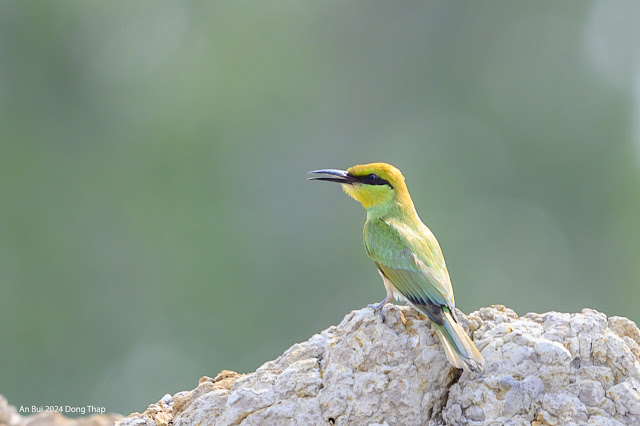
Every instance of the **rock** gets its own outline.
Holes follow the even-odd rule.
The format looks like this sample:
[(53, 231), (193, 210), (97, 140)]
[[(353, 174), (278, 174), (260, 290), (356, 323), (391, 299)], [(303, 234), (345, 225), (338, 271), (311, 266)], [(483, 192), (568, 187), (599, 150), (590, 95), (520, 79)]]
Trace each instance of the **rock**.
[(470, 424), (543, 425), (589, 424), (606, 425), (640, 424), (640, 332), (635, 324), (626, 318), (610, 317), (588, 308), (576, 315), (553, 312), (518, 317), (515, 312), (502, 306), (483, 308), (467, 317), (458, 314), (461, 323), (473, 333), (474, 340), (485, 358), (485, 371), (480, 374), (459, 371), (450, 366), (428, 320), (410, 307), (387, 306), (385, 323), (369, 308), (349, 313), (340, 324), (314, 336), (306, 342), (294, 345), (276, 360), (265, 363), (253, 373), (242, 375), (225, 370), (212, 379), (205, 376), (195, 390), (165, 397), (141, 414), (135, 413), (119, 422), (120, 426), (168, 424), (257, 425), (269, 424), (288, 425), (444, 425)]
[(8, 404), (7, 400), (0, 394), (0, 426), (107, 426), (112, 425), (123, 417), (117, 414), (97, 414), (86, 417), (72, 419), (64, 417), (61, 413), (55, 412), (43, 412), (26, 416), (21, 416), (14, 406)]
[(486, 362), (484, 373), (462, 372), (451, 367), (427, 319), (409, 307), (391, 306), (385, 307), (386, 323), (368, 307), (348, 314), (340, 324), (291, 347), (277, 359), (265, 363), (253, 373), (241, 374), (224, 370), (214, 378), (203, 377), (195, 389), (165, 396), (142, 413), (134, 413), (119, 421), (118, 415), (99, 415), (69, 420), (58, 413), (42, 413), (23, 416), (0, 395), (0, 426), (45, 425), (81, 426), (86, 425), (190, 425), (195, 424), (240, 425), (341, 425), (354, 424), (377, 425), (477, 425), (494, 424), (517, 425), (561, 425), (574, 424), (619, 425), (640, 424), (640, 330), (631, 320), (619, 317), (609, 317), (588, 308), (576, 315), (553, 312), (518, 317), (511, 309), (496, 305), (465, 316), (458, 312), (461, 324), (470, 331)]

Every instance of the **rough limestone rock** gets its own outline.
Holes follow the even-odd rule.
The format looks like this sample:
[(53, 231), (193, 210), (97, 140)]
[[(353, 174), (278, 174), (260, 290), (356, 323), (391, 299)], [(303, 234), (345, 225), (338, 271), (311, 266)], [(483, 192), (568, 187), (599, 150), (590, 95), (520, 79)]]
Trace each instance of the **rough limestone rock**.
[(481, 374), (457, 371), (450, 366), (428, 320), (410, 307), (388, 306), (385, 310), (387, 319), (385, 323), (369, 308), (349, 313), (338, 326), (329, 328), (306, 342), (294, 345), (276, 360), (267, 362), (254, 372), (245, 375), (223, 370), (215, 379), (203, 377), (195, 390), (166, 396), (141, 414), (135, 413), (119, 422), (122, 426), (145, 425), (353, 425), (440, 425), (444, 424), (547, 425), (593, 424), (598, 425), (640, 425), (640, 332), (635, 324), (626, 318), (610, 317), (588, 308), (577, 314), (556, 313), (528, 314), (519, 318), (512, 310), (499, 306), (483, 308), (467, 317), (459, 314), (463, 326), (470, 330), (486, 361), (485, 371)]
[(108, 426), (112, 425), (123, 416), (116, 414), (99, 414), (72, 419), (68, 418), (57, 412), (45, 412), (24, 416), (20, 415), (15, 407), (10, 405), (4, 397), (0, 394), (0, 426)]

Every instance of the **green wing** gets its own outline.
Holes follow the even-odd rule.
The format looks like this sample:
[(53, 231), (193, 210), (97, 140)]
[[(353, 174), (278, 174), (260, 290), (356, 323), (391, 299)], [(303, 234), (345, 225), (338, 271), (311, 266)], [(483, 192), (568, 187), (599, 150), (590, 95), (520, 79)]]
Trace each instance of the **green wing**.
[(435, 322), (441, 323), (443, 305), (453, 311), (455, 304), (450, 280), (442, 252), (437, 241), (429, 229), (422, 224), (417, 230), (399, 221), (391, 219), (375, 219), (365, 225), (364, 233), (365, 247), (370, 258), (375, 261), (381, 271), (411, 303), (422, 310)]

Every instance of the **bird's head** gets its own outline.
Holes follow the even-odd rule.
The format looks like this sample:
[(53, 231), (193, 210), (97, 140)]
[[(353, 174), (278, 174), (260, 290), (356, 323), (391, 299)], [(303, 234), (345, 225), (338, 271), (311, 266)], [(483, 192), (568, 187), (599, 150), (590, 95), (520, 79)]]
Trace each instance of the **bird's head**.
[(326, 169), (312, 171), (308, 174), (317, 174), (326, 176), (314, 176), (308, 179), (313, 180), (322, 180), (340, 183), (343, 189), (348, 195), (361, 203), (367, 210), (378, 207), (391, 206), (394, 200), (403, 202), (410, 201), (402, 173), (392, 165), (385, 163), (371, 163), (363, 165), (356, 165), (346, 170)]

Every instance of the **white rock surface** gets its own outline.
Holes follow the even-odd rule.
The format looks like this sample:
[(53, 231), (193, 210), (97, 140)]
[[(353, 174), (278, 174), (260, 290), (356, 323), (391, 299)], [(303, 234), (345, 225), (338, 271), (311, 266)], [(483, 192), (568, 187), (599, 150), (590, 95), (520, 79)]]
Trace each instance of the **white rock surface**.
[(483, 374), (460, 372), (449, 365), (427, 319), (409, 307), (385, 307), (386, 323), (369, 308), (350, 313), (338, 326), (329, 328), (306, 342), (294, 345), (276, 360), (265, 363), (256, 372), (245, 375), (223, 370), (214, 380), (204, 376), (196, 390), (165, 397), (141, 414), (135, 413), (121, 421), (119, 425), (187, 425), (200, 424), (223, 425), (440, 425), (445, 424), (566, 425), (577, 424), (612, 425), (640, 425), (640, 332), (635, 324), (626, 318), (610, 317), (589, 308), (578, 314), (548, 313), (519, 316), (502, 306), (483, 308), (467, 317), (458, 314), (465, 327), (471, 329), (475, 342), (487, 361)]

